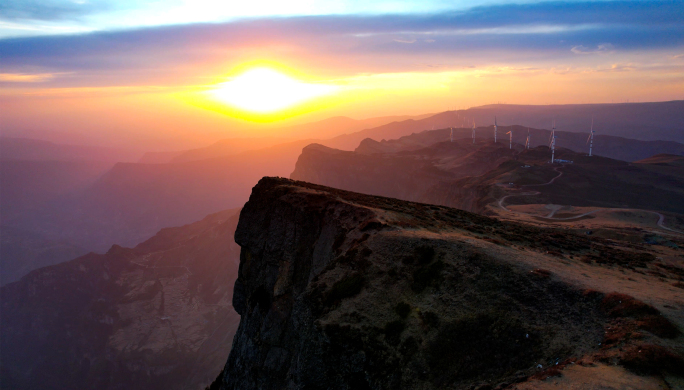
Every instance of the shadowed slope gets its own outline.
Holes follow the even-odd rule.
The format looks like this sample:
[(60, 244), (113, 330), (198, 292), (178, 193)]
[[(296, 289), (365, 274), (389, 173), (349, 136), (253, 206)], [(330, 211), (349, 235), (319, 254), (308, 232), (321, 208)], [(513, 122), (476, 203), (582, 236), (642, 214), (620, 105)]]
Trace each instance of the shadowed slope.
[[(630, 355), (622, 353), (613, 342), (604, 349), (606, 331), (616, 324), (644, 320), (683, 296), (678, 292), (649, 297), (658, 309), (631, 297), (585, 289), (597, 285), (578, 273), (602, 273), (601, 286), (626, 291), (621, 272), (581, 262), (576, 257), (596, 251), (610, 251), (610, 256), (627, 259), (635, 254), (633, 249), (612, 247), (606, 240), (595, 240), (553, 229), (541, 229), (497, 220), (458, 210), (353, 193), (287, 179), (263, 178), (255, 188), (243, 210), (236, 232), (236, 241), (241, 247), (240, 269), (232, 302), (242, 317), (226, 367), (211, 388), (240, 389), (324, 388), (328, 389), (467, 388), (474, 386), (498, 387), (545, 378), (579, 358), (598, 361), (605, 358), (634, 369)], [(656, 356), (668, 356), (678, 363), (682, 360), (672, 349), (684, 319), (674, 308), (663, 310), (664, 332), (656, 325), (646, 325), (638, 342), (652, 343)], [(668, 378), (683, 374), (673, 365), (665, 365), (654, 372)], [(668, 284), (653, 277), (643, 284), (660, 288)], [(636, 342), (619, 335), (623, 347), (630, 350)], [(625, 267), (651, 267), (649, 263), (627, 262)], [(607, 365), (608, 370), (628, 378), (631, 374)], [(648, 381), (656, 386), (661, 379), (654, 377)], [(654, 361), (637, 363), (642, 368)]]

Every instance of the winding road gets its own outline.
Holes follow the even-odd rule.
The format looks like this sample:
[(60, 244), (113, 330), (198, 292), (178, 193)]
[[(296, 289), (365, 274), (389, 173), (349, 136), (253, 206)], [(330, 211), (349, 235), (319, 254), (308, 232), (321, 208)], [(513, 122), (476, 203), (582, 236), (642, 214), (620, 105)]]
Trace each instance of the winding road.
[[(514, 211), (507, 208), (504, 203), (507, 198), (518, 196), (532, 196), (540, 194), (540, 191), (515, 194), (507, 195), (498, 200), (499, 207), (505, 211), (513, 213), (535, 216), (555, 221), (565, 221), (577, 219), (603, 210), (616, 211), (642, 211), (656, 214), (659, 218), (657, 222), (658, 227), (667, 231), (684, 235), (684, 232), (678, 231), (664, 226), (665, 216), (661, 213), (649, 210), (638, 209), (612, 208), (603, 208), (594, 210), (570, 217), (560, 218), (554, 218), (553, 216), (557, 210), (553, 210), (548, 216), (543, 216), (527, 213)], [(554, 171), (558, 172), (558, 175), (554, 177), (548, 182), (540, 184), (522, 185), (519, 187), (534, 187), (547, 186), (552, 184), (564, 174), (561, 170), (566, 165), (561, 165), (563, 166), (554, 168)]]

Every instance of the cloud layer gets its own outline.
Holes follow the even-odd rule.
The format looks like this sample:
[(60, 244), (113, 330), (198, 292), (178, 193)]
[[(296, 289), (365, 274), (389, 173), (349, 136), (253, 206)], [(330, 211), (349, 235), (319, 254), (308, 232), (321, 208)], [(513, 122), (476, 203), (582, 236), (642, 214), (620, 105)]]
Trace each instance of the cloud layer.
[[(4, 74), (33, 74), (60, 73), (66, 76), (45, 78), (45, 82), (60, 86), (95, 86), (160, 83), (170, 80), (179, 84), (196, 83), (241, 62), (256, 58), (280, 61), (328, 77), (339, 77), (365, 73), (423, 71), (431, 69), (454, 69), (492, 65), (560, 67), (595, 66), (630, 60), (624, 56), (637, 56), (643, 59), (653, 53), (668, 51), (671, 58), (682, 52), (684, 45), (684, 5), (677, 1), (613, 1), (609, 2), (550, 2), (516, 5), (510, 4), (478, 7), (463, 11), (422, 14), (359, 16), (349, 15), (251, 19), (228, 23), (182, 25), (74, 35), (2, 39), (0, 45)], [(55, 7), (40, 11), (56, 17), (71, 14), (72, 6), (64, 8)], [(9, 9), (17, 2), (9, 2), (2, 6)], [(109, 5), (96, 3), (93, 7)]]

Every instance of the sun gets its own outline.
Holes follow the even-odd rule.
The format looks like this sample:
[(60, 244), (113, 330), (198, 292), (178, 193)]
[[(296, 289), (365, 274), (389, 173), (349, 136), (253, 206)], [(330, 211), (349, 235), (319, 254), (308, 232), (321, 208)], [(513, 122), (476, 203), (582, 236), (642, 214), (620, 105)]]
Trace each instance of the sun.
[(270, 68), (260, 67), (248, 70), (226, 82), (218, 84), (211, 93), (216, 100), (238, 109), (258, 114), (268, 114), (287, 109), (313, 99), (334, 93), (337, 89), (337, 86), (302, 82)]

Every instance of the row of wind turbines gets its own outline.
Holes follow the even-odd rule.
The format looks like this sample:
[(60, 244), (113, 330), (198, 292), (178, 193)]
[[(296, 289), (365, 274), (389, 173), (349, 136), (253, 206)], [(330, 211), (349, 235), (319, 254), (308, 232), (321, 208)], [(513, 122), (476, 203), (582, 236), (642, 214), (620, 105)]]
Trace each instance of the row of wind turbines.
[[(555, 149), (557, 136), (555, 134), (556, 127), (555, 126), (555, 120), (552, 121), (552, 129), (549, 140), (549, 147), (551, 150), (551, 161), (552, 165), (556, 161), (555, 156)], [(593, 129), (593, 116), (592, 118), (590, 132), (586, 143), (589, 143), (589, 156), (592, 156), (593, 148), (593, 140), (595, 131)], [(494, 118), (494, 142), (497, 143), (498, 127), (496, 116)], [(475, 120), (473, 120), (472, 127), (472, 136), (473, 144), (475, 143), (476, 131)], [(528, 127), (528, 131), (525, 144), (525, 149), (530, 149), (530, 131)], [(512, 141), (513, 133), (512, 130), (506, 133), (509, 137), (509, 149), (512, 149)], [(453, 142), (453, 127), (451, 127), (450, 141)], [(463, 128), (465, 128), (465, 117), (464, 119)]]

